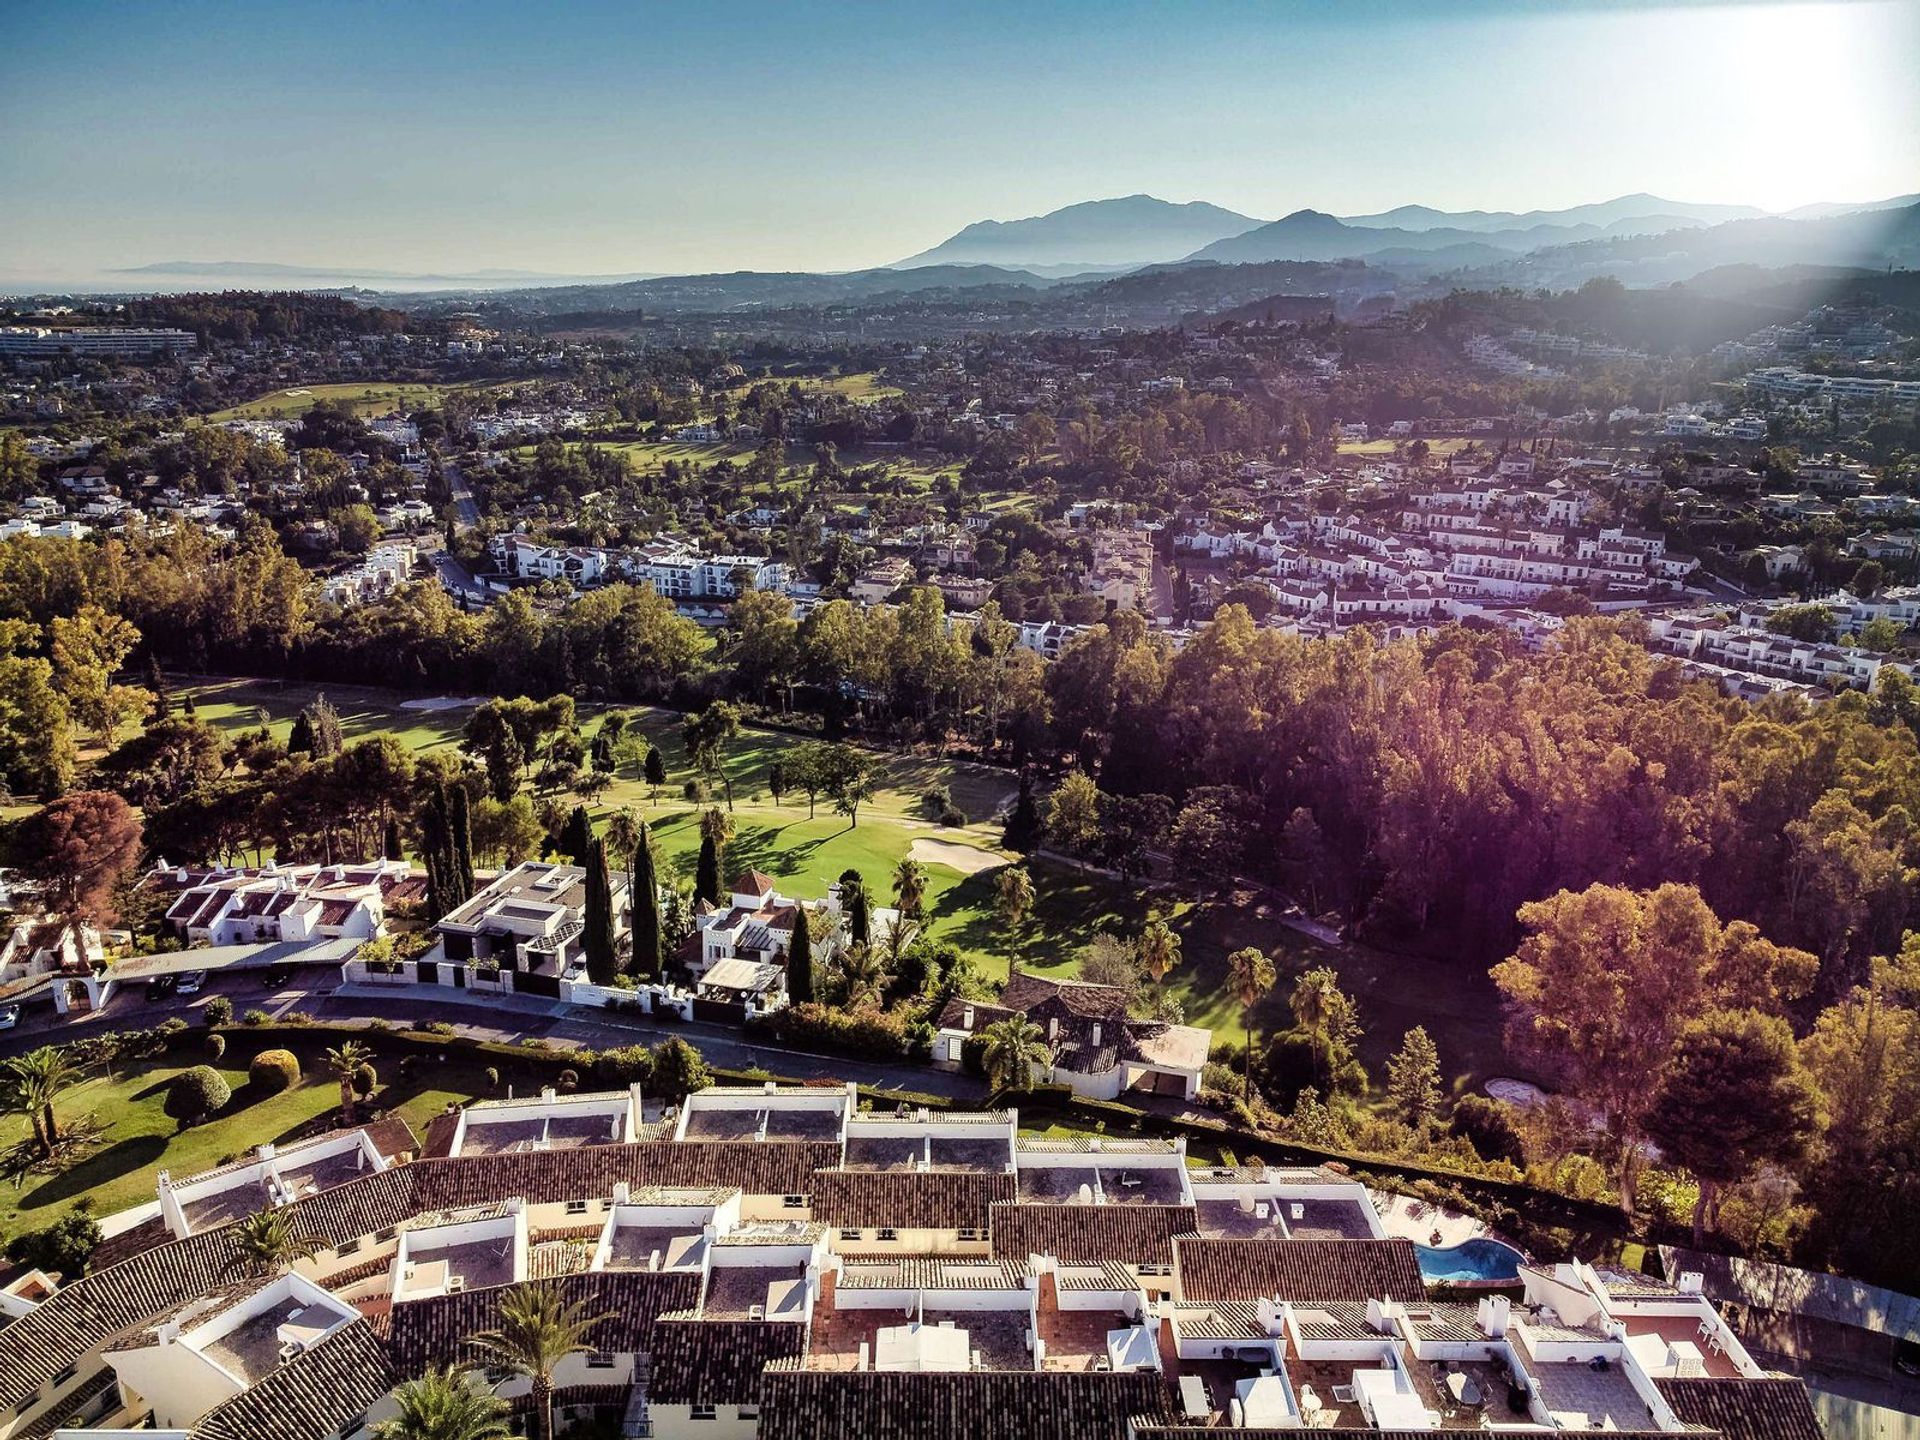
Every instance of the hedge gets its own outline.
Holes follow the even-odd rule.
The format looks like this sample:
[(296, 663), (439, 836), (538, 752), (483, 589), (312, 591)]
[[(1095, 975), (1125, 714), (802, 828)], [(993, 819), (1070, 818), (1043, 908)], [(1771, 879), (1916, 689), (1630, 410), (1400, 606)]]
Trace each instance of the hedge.
[(257, 1054), (248, 1066), (249, 1084), (263, 1095), (278, 1094), (298, 1084), (301, 1074), (300, 1060), (288, 1049), (268, 1049)]

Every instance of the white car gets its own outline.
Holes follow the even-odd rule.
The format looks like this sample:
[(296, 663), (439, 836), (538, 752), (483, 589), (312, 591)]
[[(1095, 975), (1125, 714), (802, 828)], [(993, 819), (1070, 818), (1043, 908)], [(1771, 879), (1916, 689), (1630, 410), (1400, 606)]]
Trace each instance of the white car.
[(0, 1006), (0, 1030), (10, 1029), (16, 1026), (22, 1013), (18, 1004)]
[(202, 969), (180, 973), (177, 992), (182, 995), (190, 995), (199, 993), (207, 981), (208, 973)]

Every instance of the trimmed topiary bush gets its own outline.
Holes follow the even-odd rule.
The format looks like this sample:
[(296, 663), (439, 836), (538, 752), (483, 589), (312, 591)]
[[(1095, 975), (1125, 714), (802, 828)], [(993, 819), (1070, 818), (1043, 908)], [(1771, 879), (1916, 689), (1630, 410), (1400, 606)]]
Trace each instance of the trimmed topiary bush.
[(182, 1130), (223, 1108), (231, 1099), (231, 1088), (221, 1074), (210, 1066), (200, 1065), (183, 1072), (176, 1077), (169, 1088), (164, 1105), (165, 1114), (176, 1120)]
[(205, 1052), (208, 1059), (217, 1062), (224, 1056), (226, 1048), (226, 1039), (222, 1034), (212, 1033), (205, 1040)]
[(354, 1070), (350, 1078), (351, 1087), (355, 1095), (363, 1099), (371, 1095), (377, 1086), (378, 1080), (376, 1068), (370, 1063), (363, 1063)]
[(301, 1073), (300, 1061), (292, 1052), (284, 1049), (271, 1049), (262, 1052), (253, 1059), (249, 1067), (249, 1084), (263, 1095), (271, 1095), (283, 1092), (298, 1083)]

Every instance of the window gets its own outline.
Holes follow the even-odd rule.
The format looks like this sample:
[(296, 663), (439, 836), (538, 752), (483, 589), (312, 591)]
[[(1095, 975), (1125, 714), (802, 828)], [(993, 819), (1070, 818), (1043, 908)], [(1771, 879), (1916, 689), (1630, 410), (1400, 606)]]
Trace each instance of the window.
[(897, 1229), (889, 1228), (882, 1228), (876, 1231), (876, 1239), (883, 1242), (896, 1241), (898, 1237)]
[(864, 1238), (864, 1231), (857, 1229), (842, 1229), (841, 1234), (842, 1242), (861, 1242)]
[(15, 1406), (14, 1413), (17, 1416), (26, 1414), (36, 1406), (39, 1400), (39, 1392), (36, 1390)]
[(787, 1195), (783, 1197), (783, 1208), (792, 1209), (805, 1208), (807, 1204), (805, 1195)]
[(565, 1213), (569, 1215), (585, 1215), (589, 1209), (588, 1201), (584, 1199), (566, 1201)]
[(52, 1384), (56, 1390), (62, 1387), (74, 1378), (78, 1368), (75, 1364), (69, 1364), (63, 1368), (52, 1377)]
[(336, 1254), (342, 1258), (358, 1253), (363, 1243), (362, 1237), (355, 1236), (343, 1242), (336, 1247)]
[(606, 1369), (613, 1368), (615, 1364), (615, 1357), (608, 1352), (590, 1352), (586, 1355), (585, 1364), (588, 1369)]
[(958, 1239), (963, 1242), (974, 1242), (981, 1241), (987, 1238), (985, 1232), (979, 1229), (970, 1227), (963, 1227), (958, 1230)]
[(692, 1406), (690, 1418), (697, 1421), (704, 1420), (713, 1420), (717, 1418), (716, 1406), (712, 1405), (701, 1405), (697, 1404)]
[(755, 1405), (742, 1405), (737, 1408), (737, 1417), (743, 1420), (757, 1420), (759, 1411)]

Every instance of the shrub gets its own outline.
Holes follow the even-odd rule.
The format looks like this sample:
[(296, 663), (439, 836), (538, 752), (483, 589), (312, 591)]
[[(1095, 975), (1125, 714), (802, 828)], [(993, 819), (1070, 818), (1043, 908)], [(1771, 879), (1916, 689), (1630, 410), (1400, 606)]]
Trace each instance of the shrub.
[(205, 1042), (205, 1052), (208, 1059), (216, 1062), (223, 1058), (226, 1048), (226, 1037), (218, 1033), (212, 1033), (207, 1036)]
[(500, 1083), (500, 1073), (498, 1069), (493, 1067), (487, 1067), (483, 1072), (485, 1084), (489, 1090), (498, 1090)]
[(305, 1012), (297, 1011), (289, 1011), (280, 1018), (280, 1023), (290, 1026), (305, 1026), (313, 1023), (313, 1016)]
[(205, 1024), (211, 1027), (229, 1024), (233, 1017), (233, 1005), (231, 999), (223, 995), (216, 995), (209, 999), (202, 1009), (202, 1018)]
[(356, 1095), (363, 1099), (371, 1095), (377, 1086), (378, 1082), (377, 1071), (371, 1063), (364, 1063), (355, 1068), (350, 1078), (351, 1088)]
[(878, 1011), (866, 1010), (851, 1013), (815, 1003), (806, 1003), (756, 1017), (749, 1027), (749, 1035), (766, 1037), (777, 1044), (821, 1053), (878, 1061), (897, 1060), (907, 1052), (907, 1039), (902, 1021)]
[(1454, 1107), (1450, 1121), (1452, 1133), (1468, 1140), (1483, 1159), (1505, 1161), (1516, 1164), (1525, 1163), (1522, 1140), (1514, 1121), (1512, 1109), (1506, 1104), (1487, 1096), (1469, 1094), (1461, 1098)]
[(241, 1024), (248, 1026), (256, 1026), (269, 1023), (272, 1017), (263, 1008), (249, 1008), (241, 1017)]
[(653, 1055), (653, 1090), (660, 1098), (673, 1104), (683, 1100), (687, 1094), (706, 1088), (711, 1082), (711, 1075), (701, 1054), (683, 1038), (672, 1037), (660, 1043)]
[(456, 1033), (455, 1026), (450, 1022), (442, 1020), (430, 1020), (417, 1027), (424, 1033), (439, 1036), (450, 1036)]
[(170, 1016), (159, 1025), (156, 1032), (160, 1043), (163, 1047), (172, 1047), (189, 1029), (188, 1021), (178, 1016)]
[(166, 1114), (177, 1121), (182, 1129), (224, 1107), (231, 1098), (231, 1089), (220, 1073), (209, 1066), (200, 1064), (176, 1076), (169, 1088), (163, 1108)]
[(301, 1073), (300, 1062), (292, 1052), (284, 1049), (269, 1049), (258, 1054), (249, 1065), (249, 1085), (265, 1096), (283, 1092), (298, 1083)]
[(604, 1050), (594, 1057), (593, 1066), (596, 1079), (605, 1084), (621, 1086), (648, 1082), (652, 1076), (653, 1062), (652, 1052), (643, 1044)]
[(965, 813), (956, 807), (948, 806), (940, 813), (939, 822), (943, 827), (958, 828), (966, 826), (969, 822)]
[(961, 1063), (963, 1071), (970, 1075), (984, 1078), (986, 1073), (985, 1052), (988, 1043), (986, 1037), (977, 1033), (968, 1035), (962, 1042)]

